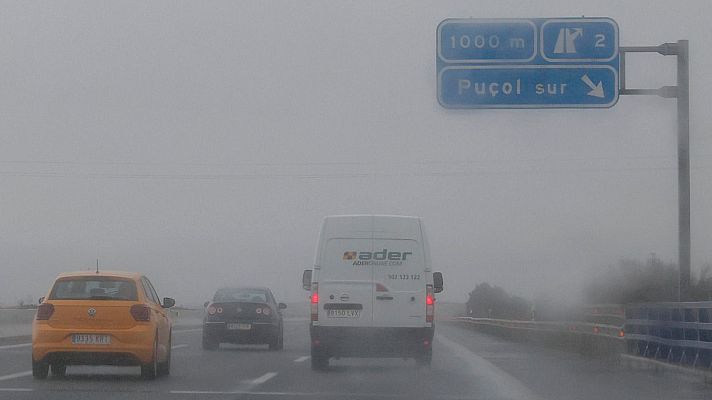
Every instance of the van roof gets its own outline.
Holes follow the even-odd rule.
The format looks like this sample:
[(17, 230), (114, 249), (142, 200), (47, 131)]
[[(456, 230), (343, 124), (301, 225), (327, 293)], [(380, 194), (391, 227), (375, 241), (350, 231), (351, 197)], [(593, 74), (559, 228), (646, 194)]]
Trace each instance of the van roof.
[(412, 239), (412, 240), (421, 241), (421, 218), (414, 216), (382, 215), (332, 215), (324, 218), (322, 230), (322, 234), (328, 237), (362, 237)]

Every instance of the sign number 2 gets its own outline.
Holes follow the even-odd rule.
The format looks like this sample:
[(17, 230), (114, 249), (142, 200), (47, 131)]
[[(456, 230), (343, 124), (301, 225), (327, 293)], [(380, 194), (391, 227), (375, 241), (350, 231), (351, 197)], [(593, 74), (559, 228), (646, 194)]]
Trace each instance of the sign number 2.
[(595, 36), (596, 40), (595, 47), (597, 48), (601, 48), (606, 47), (605, 40), (605, 35), (603, 34), (596, 34)]

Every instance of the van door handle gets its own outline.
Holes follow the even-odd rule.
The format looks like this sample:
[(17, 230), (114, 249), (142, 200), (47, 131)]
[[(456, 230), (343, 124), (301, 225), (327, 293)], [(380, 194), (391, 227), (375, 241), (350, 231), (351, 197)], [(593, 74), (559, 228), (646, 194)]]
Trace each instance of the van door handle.
[(392, 300), (394, 299), (393, 296), (380, 295), (376, 297), (376, 299), (381, 300)]

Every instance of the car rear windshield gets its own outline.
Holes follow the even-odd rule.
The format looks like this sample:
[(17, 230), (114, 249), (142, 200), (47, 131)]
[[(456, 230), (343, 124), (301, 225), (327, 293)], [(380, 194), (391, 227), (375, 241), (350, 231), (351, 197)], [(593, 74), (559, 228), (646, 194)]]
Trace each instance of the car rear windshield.
[(219, 289), (214, 296), (214, 302), (246, 302), (267, 303), (267, 298), (265, 290), (256, 289)]
[(135, 283), (129, 280), (99, 277), (78, 277), (61, 279), (56, 282), (52, 290), (49, 298), (52, 300), (114, 300), (137, 301), (137, 291)]

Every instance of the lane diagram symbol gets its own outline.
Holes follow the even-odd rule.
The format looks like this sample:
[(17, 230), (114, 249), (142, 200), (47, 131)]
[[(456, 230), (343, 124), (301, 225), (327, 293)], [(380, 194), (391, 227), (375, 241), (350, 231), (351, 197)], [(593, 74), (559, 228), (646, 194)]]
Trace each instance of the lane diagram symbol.
[(575, 42), (579, 37), (583, 36), (583, 28), (561, 28), (558, 35), (554, 50), (554, 54), (573, 54), (577, 53)]

